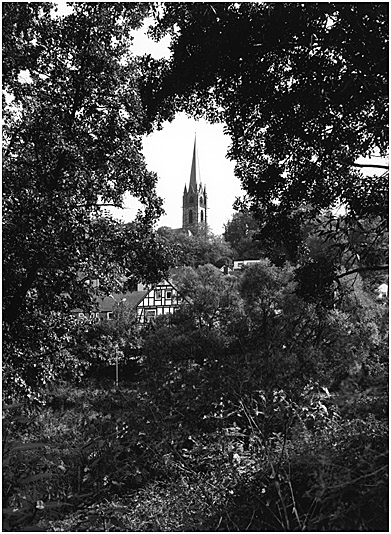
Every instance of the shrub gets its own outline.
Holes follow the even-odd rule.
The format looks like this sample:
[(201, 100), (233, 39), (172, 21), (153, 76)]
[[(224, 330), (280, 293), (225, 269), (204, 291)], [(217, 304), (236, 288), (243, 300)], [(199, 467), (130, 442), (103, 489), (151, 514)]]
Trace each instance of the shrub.
[[(388, 527), (388, 427), (386, 421), (379, 421), (370, 416), (366, 419), (343, 420), (333, 404), (327, 407), (324, 394), (305, 399), (300, 406), (288, 402), (292, 410), (285, 413), (286, 426), (284, 432), (272, 432), (266, 440), (261, 426), (253, 427), (251, 442), (253, 446), (253, 456), (258, 462), (258, 468), (255, 473), (248, 470), (235, 489), (226, 510), (222, 512), (221, 530), (282, 531), (362, 531), (386, 531)], [(238, 461), (243, 462), (240, 453)]]
[(43, 513), (47, 515), (56, 515), (65, 504), (61, 501), (62, 473), (61, 464), (51, 461), (48, 456), (48, 443), (41, 441), (31, 440), (29, 436), (31, 427), (35, 422), (31, 410), (26, 409), (26, 406), (20, 404), (3, 407), (3, 527), (4, 531), (27, 530), (34, 530), (34, 526), (39, 520)]

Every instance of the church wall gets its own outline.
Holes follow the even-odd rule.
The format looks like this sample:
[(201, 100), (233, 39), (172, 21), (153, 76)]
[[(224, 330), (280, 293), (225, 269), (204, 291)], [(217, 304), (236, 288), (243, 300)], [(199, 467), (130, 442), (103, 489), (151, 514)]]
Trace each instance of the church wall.
[(207, 223), (207, 207), (206, 202), (207, 202), (205, 190), (200, 185), (197, 193), (189, 192), (185, 189), (183, 197), (183, 207), (182, 228), (185, 230), (193, 230), (198, 227), (199, 228), (206, 227)]

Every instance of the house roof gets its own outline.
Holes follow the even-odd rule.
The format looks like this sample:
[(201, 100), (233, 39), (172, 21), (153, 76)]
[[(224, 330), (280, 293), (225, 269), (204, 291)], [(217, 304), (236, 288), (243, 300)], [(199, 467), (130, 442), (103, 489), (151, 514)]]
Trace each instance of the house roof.
[[(127, 304), (131, 309), (135, 309), (152, 290), (153, 292), (155, 285), (146, 290), (121, 293), (113, 293), (107, 296), (96, 298), (96, 311), (103, 313), (112, 312), (116, 304), (123, 302)], [(170, 286), (178, 291), (171, 281), (170, 279), (164, 279), (159, 285), (163, 285)], [(79, 308), (71, 310), (71, 313), (83, 312), (83, 310)]]
[(190, 230), (181, 228), (176, 228), (174, 229), (170, 228), (170, 230), (173, 234), (178, 235), (182, 234), (191, 235), (191, 234)]
[(145, 291), (136, 291), (129, 294), (127, 298), (127, 301), (131, 308), (135, 308), (144, 298), (148, 293), (150, 291), (146, 290), (143, 290)]
[(135, 308), (143, 299), (148, 293), (147, 289), (142, 291), (137, 291), (122, 293), (115, 293), (98, 299), (99, 305), (99, 310), (102, 312), (111, 312), (117, 303), (126, 302), (131, 308)]

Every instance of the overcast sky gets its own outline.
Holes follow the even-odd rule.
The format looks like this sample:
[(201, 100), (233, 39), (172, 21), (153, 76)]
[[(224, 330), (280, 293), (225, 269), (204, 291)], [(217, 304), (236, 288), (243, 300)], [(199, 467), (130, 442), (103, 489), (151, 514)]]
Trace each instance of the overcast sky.
[[(144, 138), (143, 147), (148, 169), (157, 173), (159, 178), (157, 188), (158, 195), (163, 198), (166, 215), (162, 216), (157, 226), (169, 226), (173, 228), (179, 228), (182, 224), (182, 197), (185, 184), (189, 184), (195, 133), (197, 134), (197, 146), (201, 180), (206, 187), (208, 198), (208, 223), (212, 232), (219, 235), (224, 231), (223, 225), (231, 218), (234, 211), (232, 207), (233, 203), (237, 197), (242, 195), (239, 181), (234, 175), (234, 163), (225, 158), (231, 140), (223, 132), (223, 125), (212, 125), (203, 120), (196, 121), (181, 113), (170, 123), (166, 123), (162, 130), (155, 132)], [(164, 39), (160, 43), (156, 43), (146, 37), (143, 31), (137, 31), (134, 37), (133, 50), (135, 54), (149, 53), (156, 58), (167, 57), (168, 53), (168, 39)], [(133, 219), (138, 205), (126, 197), (125, 202), (126, 210), (113, 210), (114, 215), (126, 221)]]

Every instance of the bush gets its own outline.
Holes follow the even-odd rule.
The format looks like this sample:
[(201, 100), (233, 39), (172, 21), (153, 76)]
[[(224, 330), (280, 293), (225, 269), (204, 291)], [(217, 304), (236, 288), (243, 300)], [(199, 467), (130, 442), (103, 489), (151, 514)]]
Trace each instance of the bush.
[[(332, 403), (327, 409), (324, 394), (298, 405), (288, 403), (292, 410), (285, 413), (286, 426), (284, 432), (273, 432), (266, 440), (261, 426), (254, 427), (250, 441), (253, 445), (253, 457), (259, 466), (255, 473), (248, 469), (235, 489), (226, 510), (222, 511), (222, 519), (219, 530), (252, 531), (388, 531), (388, 426), (386, 421), (378, 421), (371, 416), (366, 419), (343, 420)], [(240, 465), (246, 460), (239, 454), (237, 459)]]
[(48, 516), (56, 516), (65, 505), (63, 500), (62, 461), (57, 462), (50, 459), (48, 442), (31, 439), (31, 429), (36, 423), (32, 410), (20, 404), (3, 407), (3, 531), (27, 530), (35, 530), (35, 526), (44, 513)]

